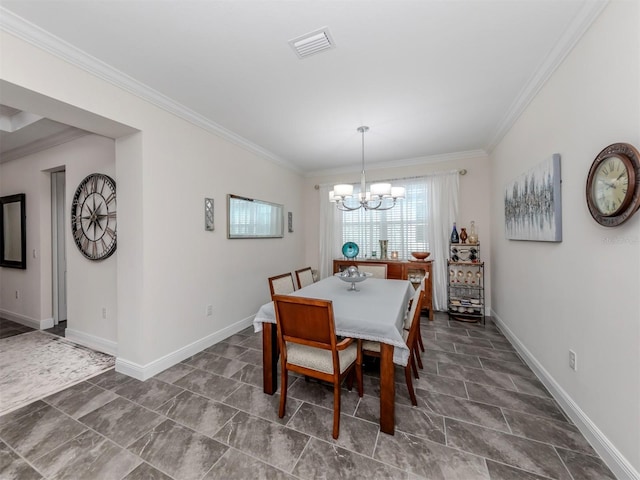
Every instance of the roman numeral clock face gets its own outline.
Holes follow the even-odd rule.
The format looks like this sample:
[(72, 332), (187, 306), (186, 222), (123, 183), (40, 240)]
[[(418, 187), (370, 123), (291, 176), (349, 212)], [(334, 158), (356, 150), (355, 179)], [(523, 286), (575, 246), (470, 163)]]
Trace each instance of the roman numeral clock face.
[(593, 162), (588, 175), (587, 184), (587, 204), (592, 217), (601, 225), (609, 227), (620, 225), (629, 219), (640, 207), (640, 160), (638, 151), (632, 145), (624, 143), (611, 144), (600, 153)]
[(114, 180), (103, 174), (94, 173), (86, 177), (79, 185), (74, 196), (71, 211), (71, 224), (74, 241), (82, 254), (90, 260), (102, 260), (111, 256), (116, 249), (116, 188)]

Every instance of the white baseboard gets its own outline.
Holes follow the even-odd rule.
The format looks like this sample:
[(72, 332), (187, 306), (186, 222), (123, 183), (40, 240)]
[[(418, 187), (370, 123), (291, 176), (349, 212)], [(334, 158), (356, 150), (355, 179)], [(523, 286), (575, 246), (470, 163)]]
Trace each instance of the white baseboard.
[(73, 342), (87, 347), (110, 355), (117, 356), (118, 346), (117, 342), (112, 341), (69, 328), (65, 328), (65, 338)]
[(152, 377), (157, 374), (198, 353), (207, 348), (252, 325), (254, 316), (252, 315), (203, 338), (181, 348), (145, 365), (141, 365), (120, 357), (116, 357), (116, 364), (115, 368), (116, 372), (122, 373), (142, 381)]
[(34, 319), (30, 317), (0, 309), (0, 316), (7, 319), (35, 329), (45, 329), (54, 327), (54, 322), (53, 318), (49, 318), (41, 320)]
[(572, 398), (538, 361), (495, 312), (491, 311), (492, 318), (502, 332), (509, 340), (528, 365), (545, 385), (551, 394), (565, 412), (616, 476), (619, 480), (640, 480), (640, 474), (592, 421)]

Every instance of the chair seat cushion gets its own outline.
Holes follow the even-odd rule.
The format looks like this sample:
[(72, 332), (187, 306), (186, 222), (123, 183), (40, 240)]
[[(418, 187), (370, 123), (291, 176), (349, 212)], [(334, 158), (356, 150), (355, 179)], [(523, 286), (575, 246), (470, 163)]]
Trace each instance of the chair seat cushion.
[(380, 353), (381, 349), (380, 344), (381, 343), (373, 341), (365, 340), (362, 343), (362, 347), (363, 351), (369, 351), (376, 352)]
[[(329, 374), (333, 374), (333, 361), (331, 351), (299, 344), (287, 342), (287, 362), (299, 366), (323, 372)], [(351, 365), (355, 362), (357, 355), (357, 344), (354, 342), (345, 349), (338, 352), (340, 367), (340, 373), (342, 373)]]

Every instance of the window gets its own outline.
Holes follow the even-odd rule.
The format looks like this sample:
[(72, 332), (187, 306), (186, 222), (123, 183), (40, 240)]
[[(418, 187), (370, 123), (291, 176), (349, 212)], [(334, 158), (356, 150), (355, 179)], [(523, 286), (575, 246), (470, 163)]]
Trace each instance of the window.
[[(428, 188), (424, 179), (402, 180), (401, 185), (406, 187), (406, 198), (398, 202), (394, 208), (385, 211), (367, 210), (361, 209), (349, 212), (339, 212), (342, 240), (341, 245), (346, 242), (353, 241), (360, 247), (359, 257), (372, 257), (372, 252), (376, 252), (378, 259), (380, 255), (379, 240), (388, 240), (388, 256), (393, 251), (398, 251), (399, 259), (410, 259), (413, 251), (429, 251), (429, 245), (427, 235), (428, 223), (427, 219), (428, 207), (427, 203), (428, 195)], [(359, 185), (354, 185), (354, 197), (358, 195), (360, 189)]]

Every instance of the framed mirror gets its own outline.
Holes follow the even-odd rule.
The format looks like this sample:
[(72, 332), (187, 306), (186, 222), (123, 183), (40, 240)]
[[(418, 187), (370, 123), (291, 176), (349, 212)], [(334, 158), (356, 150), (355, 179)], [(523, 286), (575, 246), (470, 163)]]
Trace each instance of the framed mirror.
[(284, 206), (279, 204), (228, 194), (227, 199), (228, 213), (227, 218), (229, 239), (266, 238), (279, 238), (284, 236)]
[(26, 210), (25, 201), (26, 195), (24, 193), (0, 197), (0, 223), (2, 234), (0, 237), (0, 266), (4, 267), (26, 269)]

